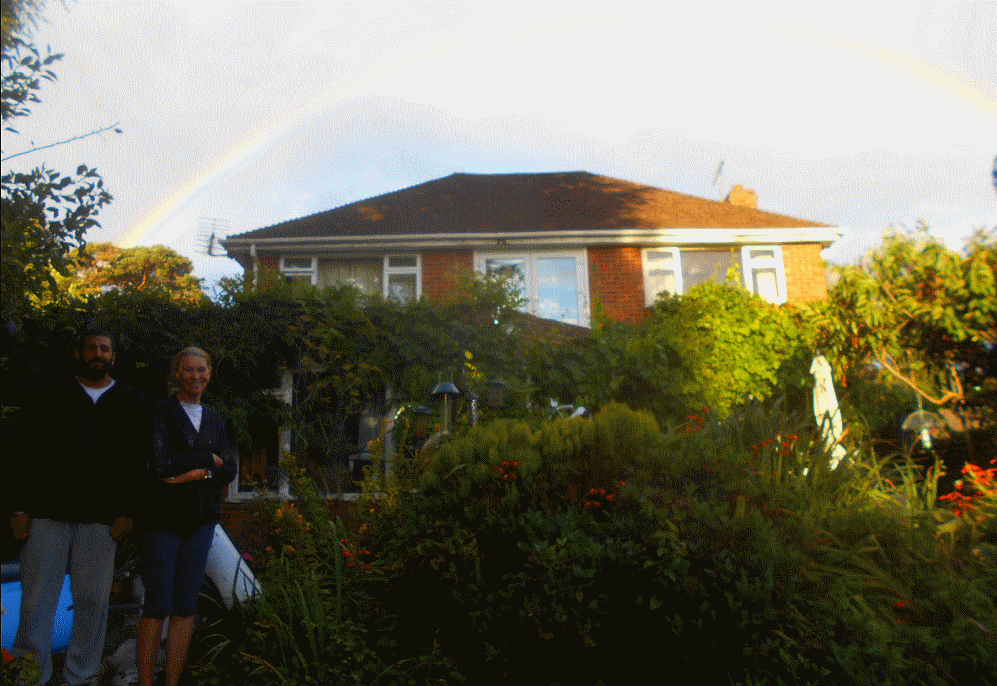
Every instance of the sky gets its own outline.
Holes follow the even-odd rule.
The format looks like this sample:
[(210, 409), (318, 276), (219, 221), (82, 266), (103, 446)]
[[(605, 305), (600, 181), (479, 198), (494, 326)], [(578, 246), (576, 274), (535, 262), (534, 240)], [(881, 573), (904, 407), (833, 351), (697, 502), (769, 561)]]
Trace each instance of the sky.
[(2, 133), (3, 156), (117, 124), (121, 129), (4, 161), (3, 172), (40, 166), (69, 171), (84, 163), (97, 169), (114, 198), (86, 239), (128, 246), (164, 243), (191, 259), (208, 292), (219, 277), (242, 272), (233, 260), (204, 251), (212, 226), (221, 234), (241, 233), (457, 173), (586, 171), (712, 199), (722, 199), (734, 183), (756, 190), (761, 209), (838, 226), (845, 236), (824, 253), (832, 263), (855, 262), (891, 226), (913, 228), (922, 218), (955, 249), (975, 226), (997, 227), (997, 194), (991, 180), (997, 133), (997, 2), (726, 2), (459, 2), (444, 4), (381, 2), (128, 2), (49, 0), (33, 39), (65, 55), (29, 117), (14, 122), (20, 134)]

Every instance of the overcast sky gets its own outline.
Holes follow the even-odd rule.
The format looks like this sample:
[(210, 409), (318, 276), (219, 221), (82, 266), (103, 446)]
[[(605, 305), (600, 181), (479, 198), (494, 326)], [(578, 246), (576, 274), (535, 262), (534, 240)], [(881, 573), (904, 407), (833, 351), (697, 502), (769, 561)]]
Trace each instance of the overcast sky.
[(583, 170), (717, 200), (736, 182), (757, 191), (761, 209), (840, 226), (847, 236), (825, 253), (833, 262), (853, 261), (891, 225), (914, 226), (921, 217), (956, 247), (973, 226), (997, 226), (997, 197), (990, 177), (997, 139), (997, 1), (923, 4), (912, 0), (845, 2), (483, 2), (440, 4), (377, 2), (102, 2), (49, 0), (35, 42), (66, 54), (32, 115), (15, 123), (21, 135), (3, 133), (3, 156), (120, 122), (123, 134), (110, 133), (9, 160), (2, 171), (42, 165), (69, 172), (81, 163), (96, 167), (115, 198), (87, 239), (127, 245), (165, 243), (191, 258), (208, 288), (222, 275), (240, 271), (233, 260), (200, 254), (207, 219), (240, 233), (452, 174)]

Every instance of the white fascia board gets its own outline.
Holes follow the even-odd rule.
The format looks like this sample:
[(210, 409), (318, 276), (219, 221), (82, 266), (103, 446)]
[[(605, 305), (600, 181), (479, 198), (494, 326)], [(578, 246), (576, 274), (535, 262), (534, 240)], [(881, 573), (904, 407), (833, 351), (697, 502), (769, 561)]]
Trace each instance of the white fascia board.
[(407, 235), (337, 236), (261, 238), (230, 238), (221, 242), (226, 249), (247, 249), (252, 243), (259, 249), (279, 249), (290, 252), (356, 252), (413, 251), (437, 248), (508, 249), (517, 247), (560, 246), (583, 246), (595, 244), (644, 245), (743, 244), (832, 243), (845, 234), (834, 228), (799, 227), (795, 228), (709, 228), (617, 229), (547, 232), (467, 233), (462, 234), (448, 233)]

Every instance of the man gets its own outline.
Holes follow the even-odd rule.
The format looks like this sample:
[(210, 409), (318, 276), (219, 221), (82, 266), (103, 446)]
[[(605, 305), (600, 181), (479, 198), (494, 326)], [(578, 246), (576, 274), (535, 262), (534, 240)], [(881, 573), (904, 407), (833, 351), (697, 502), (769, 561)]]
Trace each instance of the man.
[(76, 377), (48, 384), (27, 397), (15, 422), (14, 435), (16, 487), (11, 490), (11, 524), (15, 537), (25, 541), (21, 553), (22, 592), (20, 621), (14, 647), (15, 654), (33, 653), (41, 669), (41, 684), (47, 684), (52, 672), (51, 648), (54, 617), (63, 580), (68, 568), (74, 616), (62, 683), (72, 686), (90, 685), (101, 666), (117, 540), (131, 528), (131, 519), (151, 447), (151, 423), (143, 396), (131, 386), (110, 376), (115, 360), (114, 340), (109, 332), (97, 329), (81, 336), (75, 349)]

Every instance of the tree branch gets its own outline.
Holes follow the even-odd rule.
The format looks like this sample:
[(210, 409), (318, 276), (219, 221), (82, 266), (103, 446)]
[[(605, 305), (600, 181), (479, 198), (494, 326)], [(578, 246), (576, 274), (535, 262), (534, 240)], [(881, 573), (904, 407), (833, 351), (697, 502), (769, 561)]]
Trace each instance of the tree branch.
[(958, 390), (948, 392), (937, 399), (924, 391), (917, 385), (906, 377), (888, 361), (888, 355), (882, 354), (877, 354), (876, 359), (888, 373), (911, 388), (917, 394), (934, 404), (941, 406), (953, 400), (961, 400), (963, 397), (961, 382), (957, 382)]
[(36, 147), (28, 150), (3, 157), (0, 161), (6, 161), (14, 158), (45, 149), (54, 147), (102, 133), (106, 132), (113, 129), (117, 133), (121, 133), (121, 129), (117, 128), (120, 123), (116, 123), (91, 132), (54, 143)]

